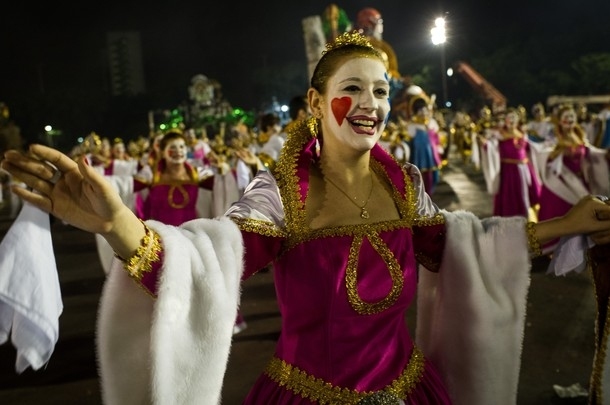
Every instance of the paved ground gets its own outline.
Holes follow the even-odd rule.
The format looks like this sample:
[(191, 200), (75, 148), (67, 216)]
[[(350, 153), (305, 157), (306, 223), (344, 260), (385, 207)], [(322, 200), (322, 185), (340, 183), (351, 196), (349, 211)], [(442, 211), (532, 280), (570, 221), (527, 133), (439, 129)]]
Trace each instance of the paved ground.
[[(94, 342), (94, 327), (99, 296), (104, 280), (103, 272), (98, 260), (93, 236), (57, 222), (53, 222), (54, 243), (65, 309), (60, 319), (60, 338), (50, 362), (45, 369), (37, 371), (28, 370), (21, 375), (14, 373), (15, 351), (9, 343), (0, 346), (0, 405), (101, 404), (95, 361)], [(525, 333), (518, 405), (560, 404), (586, 404), (586, 397), (562, 399), (553, 391), (553, 385), (569, 386), (578, 382), (586, 388), (592, 359), (594, 303), (593, 293), (587, 273), (558, 278), (545, 275), (545, 261), (536, 261), (534, 265), (529, 296), (527, 325)], [(223, 405), (238, 405), (271, 356), (281, 321), (275, 300), (271, 272), (258, 275), (244, 283), (242, 305), (249, 327), (235, 338), (226, 376)], [(440, 206), (451, 210), (468, 209), (481, 216), (490, 216), (491, 202), (484, 189), (481, 173), (453, 162), (452, 168), (445, 168), (443, 179), (433, 196)], [(6, 204), (0, 210), (0, 238), (10, 226), (9, 208)]]

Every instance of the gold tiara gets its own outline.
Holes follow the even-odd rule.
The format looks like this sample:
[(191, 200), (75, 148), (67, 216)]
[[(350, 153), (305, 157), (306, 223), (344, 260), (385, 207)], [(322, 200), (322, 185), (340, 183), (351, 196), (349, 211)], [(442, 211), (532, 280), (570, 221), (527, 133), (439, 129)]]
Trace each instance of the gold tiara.
[(363, 35), (360, 31), (355, 30), (351, 32), (345, 32), (334, 39), (333, 41), (329, 42), (325, 45), (325, 49), (322, 53), (322, 55), (328, 52), (344, 46), (351, 45), (355, 45), (362, 46), (374, 49), (372, 45), (365, 35)]

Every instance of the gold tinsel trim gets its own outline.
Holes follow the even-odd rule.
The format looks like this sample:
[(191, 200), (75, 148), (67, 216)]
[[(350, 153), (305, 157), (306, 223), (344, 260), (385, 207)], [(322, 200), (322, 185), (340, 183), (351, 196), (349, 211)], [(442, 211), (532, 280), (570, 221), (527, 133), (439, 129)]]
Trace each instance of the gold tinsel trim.
[(535, 227), (535, 222), (529, 221), (526, 225), (527, 240), (528, 244), (528, 248), (530, 252), (532, 257), (542, 256), (542, 250), (540, 242), (537, 237)]
[(131, 277), (138, 281), (141, 281), (143, 274), (151, 271), (153, 263), (157, 262), (160, 258), (159, 254), (162, 248), (160, 237), (156, 231), (150, 229), (143, 221), (141, 221), (145, 228), (145, 236), (141, 239), (140, 244), (135, 253), (129, 259), (123, 259), (115, 253), (115, 257), (122, 261), (124, 269), (128, 272)]
[(408, 364), (399, 377), (382, 390), (377, 392), (369, 391), (360, 392), (355, 390), (335, 386), (302, 370), (275, 357), (270, 361), (264, 373), (279, 385), (284, 387), (295, 394), (321, 404), (336, 404), (355, 405), (368, 398), (377, 396), (381, 392), (386, 392), (396, 398), (406, 399), (415, 386), (420, 380), (423, 372), (425, 359), (423, 353), (415, 346)]
[(358, 31), (354, 31), (350, 32), (346, 32), (336, 37), (333, 41), (329, 42), (325, 45), (325, 49), (322, 53), (322, 55), (328, 52), (341, 47), (349, 45), (355, 45), (362, 46), (374, 49), (370, 41), (363, 34)]

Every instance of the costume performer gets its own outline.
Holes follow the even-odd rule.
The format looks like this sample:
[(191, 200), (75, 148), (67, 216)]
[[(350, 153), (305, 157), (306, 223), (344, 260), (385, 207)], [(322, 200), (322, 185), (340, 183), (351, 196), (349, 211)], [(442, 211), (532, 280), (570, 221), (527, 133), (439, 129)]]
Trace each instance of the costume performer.
[[(576, 112), (571, 105), (559, 107), (555, 129), (556, 143), (545, 146), (541, 144), (532, 144), (537, 154), (536, 160), (542, 183), (540, 198), (539, 220), (544, 220), (565, 214), (582, 196), (590, 194), (607, 196), (610, 192), (610, 179), (608, 167), (608, 151), (592, 146), (587, 142), (586, 135), (577, 122)], [(546, 253), (551, 252), (557, 243), (557, 239), (548, 243), (543, 247)]]
[(519, 128), (519, 117), (515, 109), (508, 109), (505, 115), (504, 123), (500, 129), (490, 130), (490, 138), (483, 141), (482, 167), (489, 193), (494, 196), (494, 202), (493, 215), (502, 216), (512, 216), (517, 215), (536, 220), (535, 211), (540, 199), (541, 186), (535, 166), (532, 162), (533, 155), (530, 150), (530, 142), (525, 134)]
[(432, 194), (436, 185), (440, 180), (440, 170), (442, 166), (442, 160), (440, 150), (440, 141), (438, 132), (432, 124), (428, 104), (428, 98), (421, 96), (416, 96), (410, 100), (409, 108), (411, 115), (407, 128), (409, 136), (410, 162), (417, 166), (422, 173), (424, 188), (428, 194)]
[[(603, 243), (610, 243), (610, 206), (591, 196), (582, 199), (567, 216), (543, 223), (527, 223), (523, 217), (477, 219), (472, 213), (441, 211), (426, 194), (419, 170), (412, 164), (399, 165), (378, 143), (390, 110), (388, 77), (380, 55), (361, 34), (345, 34), (329, 45), (314, 74), (308, 96), (314, 119), (293, 125), (278, 163), (277, 173), (262, 171), (222, 218), (190, 221), (176, 227), (152, 220), (141, 223), (97, 172), (53, 149), (38, 145), (30, 149), (38, 159), (11, 151), (1, 167), (26, 179), (29, 186), (37, 185), (36, 192), (16, 188), (20, 197), (91, 232), (104, 232), (120, 260), (116, 259), (103, 291), (97, 338), (104, 403), (109, 404), (218, 404), (230, 348), (233, 324), (239, 301), (239, 282), (272, 262), (279, 306), (282, 314), (282, 329), (273, 357), (244, 404), (467, 404), (471, 405), (514, 404), (516, 400), (530, 264), (528, 246), (538, 255), (539, 243), (560, 235), (586, 234)], [(415, 340), (408, 330), (404, 312), (414, 303), (416, 291), (418, 313)], [(60, 180), (52, 184), (54, 171), (45, 161), (56, 162)], [(85, 193), (68, 193), (70, 186), (82, 186)], [(366, 196), (363, 204), (344, 190)]]

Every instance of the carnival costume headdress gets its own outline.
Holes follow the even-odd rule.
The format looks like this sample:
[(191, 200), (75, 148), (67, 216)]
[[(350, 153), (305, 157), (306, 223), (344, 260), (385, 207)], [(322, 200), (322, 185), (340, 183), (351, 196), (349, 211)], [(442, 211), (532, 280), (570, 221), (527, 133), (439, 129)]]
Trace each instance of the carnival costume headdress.
[(357, 31), (343, 33), (332, 41), (327, 43), (315, 68), (311, 80), (311, 86), (319, 91), (323, 92), (328, 76), (333, 72), (337, 60), (344, 56), (368, 58), (375, 58), (384, 61), (379, 52), (364, 35)]
[(329, 42), (325, 45), (325, 49), (322, 51), (322, 55), (339, 48), (350, 45), (354, 45), (367, 47), (373, 49), (375, 49), (371, 43), (368, 38), (358, 31), (354, 31), (350, 32), (346, 32), (338, 36), (334, 40)]

